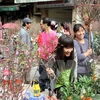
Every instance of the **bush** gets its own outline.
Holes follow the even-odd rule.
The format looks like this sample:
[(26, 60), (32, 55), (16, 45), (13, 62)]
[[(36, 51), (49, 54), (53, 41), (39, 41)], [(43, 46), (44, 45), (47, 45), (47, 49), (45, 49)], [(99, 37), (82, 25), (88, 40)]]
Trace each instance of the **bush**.
[[(92, 98), (90, 99), (89, 100), (93, 100), (91, 99), (96, 95), (94, 94), (99, 94), (100, 92), (100, 84), (99, 86), (100, 82), (100, 78), (98, 78), (95, 82), (94, 77), (90, 77), (84, 76), (85, 77), (80, 77), (79, 80), (80, 81), (78, 81), (73, 84), (73, 83), (69, 86), (67, 86), (61, 87), (60, 91), (62, 95), (61, 99), (62, 97), (62, 100), (66, 100), (66, 98), (69, 100), (85, 100), (83, 99), (86, 98)], [(87, 100), (89, 99), (85, 99), (86, 100)]]
[(97, 56), (99, 56), (100, 54), (100, 39), (99, 41), (100, 37), (100, 32), (99, 34), (95, 34), (94, 37), (94, 51)]
[(60, 88), (60, 92), (62, 95), (61, 96), (61, 100), (96, 100), (92, 98), (94, 98), (96, 94), (100, 94), (100, 77), (98, 77), (94, 74), (95, 64), (92, 66), (92, 72), (90, 77), (85, 76), (83, 77), (80, 76), (78, 80), (78, 81), (75, 82), (70, 84), (71, 85), (65, 85), (65, 84)]

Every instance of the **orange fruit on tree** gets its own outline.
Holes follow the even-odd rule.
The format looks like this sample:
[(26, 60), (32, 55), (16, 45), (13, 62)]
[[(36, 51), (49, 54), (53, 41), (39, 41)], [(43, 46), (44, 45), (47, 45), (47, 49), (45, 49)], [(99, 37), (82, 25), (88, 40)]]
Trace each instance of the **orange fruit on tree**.
[(92, 98), (91, 97), (87, 97), (87, 100), (92, 100)]
[(93, 77), (94, 82), (95, 81), (97, 80), (97, 76), (95, 74)]
[(79, 97), (82, 99), (85, 97), (83, 95)]
[(83, 99), (81, 100), (87, 100), (87, 97), (83, 97)]
[(67, 99), (70, 100), (72, 99), (72, 96), (71, 96)]

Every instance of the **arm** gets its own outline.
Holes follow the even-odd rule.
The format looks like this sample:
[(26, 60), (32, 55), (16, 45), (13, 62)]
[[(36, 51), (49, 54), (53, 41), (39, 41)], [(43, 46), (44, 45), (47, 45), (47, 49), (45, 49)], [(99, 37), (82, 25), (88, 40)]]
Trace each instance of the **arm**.
[(71, 78), (71, 82), (75, 82), (77, 79), (77, 69), (78, 65), (77, 60), (78, 62), (77, 57), (76, 49), (74, 47), (74, 61), (72, 65), (71, 73), (70, 74)]
[(79, 45), (75, 39), (74, 41), (74, 46), (76, 50), (77, 54), (77, 58), (80, 60), (84, 60), (86, 58), (84, 54), (85, 53), (81, 53), (81, 50)]
[(21, 33), (20, 35), (20, 39), (22, 43), (26, 44), (26, 37), (27, 37), (25, 33)]
[(73, 75), (74, 77), (74, 81), (78, 80), (77, 79), (77, 72), (78, 62), (76, 50), (74, 47), (74, 59), (75, 65), (74, 63), (75, 68), (74, 66), (74, 71)]
[[(46, 64), (45, 64), (47, 68), (45, 69), (47, 69), (47, 73), (53, 78), (55, 77), (55, 70), (54, 72), (55, 68), (55, 62), (56, 64), (55, 59), (55, 54), (53, 54), (48, 60)], [(50, 66), (50, 67), (49, 68), (49, 66)]]

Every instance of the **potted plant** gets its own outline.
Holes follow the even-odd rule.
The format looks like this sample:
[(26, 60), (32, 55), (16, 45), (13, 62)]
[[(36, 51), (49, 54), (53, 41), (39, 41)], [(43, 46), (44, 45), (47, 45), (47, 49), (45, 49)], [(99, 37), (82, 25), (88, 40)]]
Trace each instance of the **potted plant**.
[(100, 78), (99, 77), (97, 78), (98, 77), (94, 74), (95, 64), (92, 66), (92, 72), (90, 77), (84, 76), (85, 77), (80, 76), (80, 78), (75, 83), (71, 83), (68, 87), (68, 85), (63, 85), (60, 90), (60, 92), (62, 95), (61, 96), (62, 100), (67, 100), (65, 99), (70, 100), (100, 100), (98, 99), (97, 99), (97, 95), (99, 99), (100, 97), (99, 93), (100, 95)]

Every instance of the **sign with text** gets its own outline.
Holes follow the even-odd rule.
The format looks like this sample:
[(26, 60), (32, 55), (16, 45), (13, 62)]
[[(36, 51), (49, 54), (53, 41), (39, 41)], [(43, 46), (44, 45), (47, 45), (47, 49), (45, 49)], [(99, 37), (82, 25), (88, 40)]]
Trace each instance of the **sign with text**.
[(55, 0), (14, 0), (14, 3), (24, 3), (35, 2), (39, 2), (52, 1), (57, 1)]
[(14, 11), (19, 10), (19, 6), (0, 6), (0, 11)]

